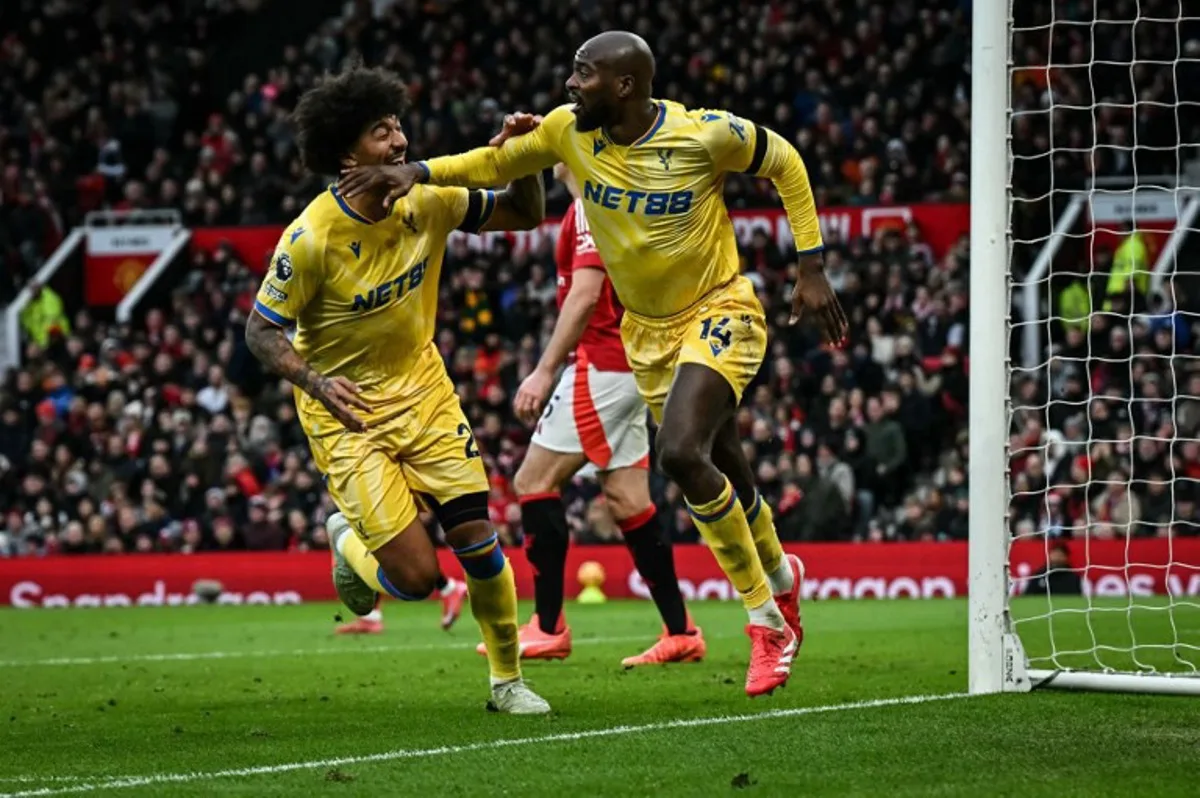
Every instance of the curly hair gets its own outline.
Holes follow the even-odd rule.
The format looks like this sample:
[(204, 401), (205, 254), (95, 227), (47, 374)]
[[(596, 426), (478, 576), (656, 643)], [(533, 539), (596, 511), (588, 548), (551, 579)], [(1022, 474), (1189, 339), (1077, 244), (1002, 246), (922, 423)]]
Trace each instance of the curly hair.
[(336, 175), (340, 171), (343, 158), (352, 150), (360, 136), (374, 123), (390, 115), (400, 116), (408, 109), (408, 95), (405, 83), (396, 75), (383, 69), (354, 66), (335, 76), (328, 76), (301, 97), (292, 115), (297, 132), (298, 146), (303, 163), (312, 172), (323, 175)]

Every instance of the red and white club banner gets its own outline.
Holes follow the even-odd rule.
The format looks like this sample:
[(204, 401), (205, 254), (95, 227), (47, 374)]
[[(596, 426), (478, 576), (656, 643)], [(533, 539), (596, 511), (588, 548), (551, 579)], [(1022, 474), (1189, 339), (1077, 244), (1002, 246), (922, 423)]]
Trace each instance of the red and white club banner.
[[(819, 209), (819, 218), (823, 234), (829, 239), (833, 233), (842, 241), (865, 236), (869, 237), (884, 228), (903, 230), (908, 223), (914, 223), (936, 257), (942, 257), (969, 229), (969, 204), (932, 203), (905, 205), (868, 207), (850, 206)], [(230, 245), (243, 261), (259, 273), (264, 271), (284, 228), (275, 225), (232, 228), (196, 228), (190, 245), (196, 250), (210, 252), (222, 244)], [(751, 210), (732, 210), (729, 214), (739, 241), (744, 244), (749, 242), (756, 230), (762, 230), (777, 246), (786, 250), (793, 246), (793, 239), (786, 215), (780, 208)], [(455, 231), (450, 238), (453, 245), (461, 239), (472, 249), (488, 247), (501, 236), (511, 241), (515, 254), (554, 243), (560, 224), (560, 218), (549, 218), (532, 231), (492, 232), (477, 236)]]
[[(191, 590), (198, 579), (220, 581), (224, 591), (217, 601), (227, 604), (293, 604), (336, 599), (329, 575), (328, 552), (296, 553), (281, 552), (99, 556), (0, 559), (0, 603), (20, 608), (127, 606), (167, 606), (199, 603)], [(805, 599), (916, 598), (961, 597), (967, 593), (968, 550), (965, 542), (944, 543), (852, 544), (843, 543), (789, 544), (784, 547), (804, 557), (807, 571), (803, 592)], [(1085, 591), (1096, 596), (1151, 595), (1200, 596), (1200, 538), (1173, 540), (1095, 541), (1072, 544), (1071, 561), (1082, 570)], [(611, 598), (649, 598), (648, 592), (623, 546), (573, 546), (567, 564), (567, 594), (572, 597), (581, 590), (576, 575), (581, 564), (595, 562), (604, 570), (603, 592)], [(676, 546), (677, 571), (684, 595), (691, 600), (731, 600), (737, 596), (704, 545)], [(1027, 578), (1045, 565), (1046, 547), (1035, 542), (1014, 545), (1010, 558), (1014, 592), (1020, 592)], [(509, 549), (521, 598), (532, 597), (533, 577), (524, 553)], [(442, 567), (452, 576), (462, 573), (451, 552), (440, 550)]]
[(115, 306), (120, 302), (156, 258), (172, 242), (173, 228), (166, 226), (116, 226), (103, 228), (92, 228), (87, 231), (85, 270), (85, 302), (92, 306)]

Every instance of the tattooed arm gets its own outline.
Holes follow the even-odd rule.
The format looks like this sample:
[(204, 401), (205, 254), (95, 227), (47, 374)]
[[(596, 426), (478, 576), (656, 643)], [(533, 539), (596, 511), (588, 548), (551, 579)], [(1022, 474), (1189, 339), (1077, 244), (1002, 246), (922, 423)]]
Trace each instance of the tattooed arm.
[(327, 377), (316, 372), (294, 349), (283, 328), (270, 321), (257, 309), (249, 314), (246, 329), (246, 345), (262, 364), (322, 403), (348, 430), (359, 432), (366, 431), (366, 425), (354, 411), (354, 407), (369, 413), (371, 408), (358, 396), (360, 390), (353, 382), (341, 376)]

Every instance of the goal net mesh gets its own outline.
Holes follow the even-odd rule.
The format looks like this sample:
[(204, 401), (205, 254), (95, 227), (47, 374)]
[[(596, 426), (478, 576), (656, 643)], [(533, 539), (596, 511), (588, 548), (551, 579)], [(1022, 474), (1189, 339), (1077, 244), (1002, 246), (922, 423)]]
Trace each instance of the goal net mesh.
[(1200, 675), (1200, 343), (1200, 175), (1200, 5), (1182, 0), (1052, 0), (1010, 4), (1010, 305), (1009, 553), (1011, 618), (1032, 670)]

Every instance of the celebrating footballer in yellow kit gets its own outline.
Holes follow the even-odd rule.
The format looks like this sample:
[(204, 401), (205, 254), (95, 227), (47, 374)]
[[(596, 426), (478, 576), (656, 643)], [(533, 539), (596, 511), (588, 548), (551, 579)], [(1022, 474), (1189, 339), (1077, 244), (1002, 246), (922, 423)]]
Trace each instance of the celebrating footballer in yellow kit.
[[(566, 87), (574, 103), (551, 111), (532, 132), (507, 139), (502, 145), (401, 167), (355, 169), (339, 184), (347, 194), (386, 187), (388, 200), (403, 196), (419, 183), (488, 187), (564, 162), (581, 187), (587, 222), (625, 312), (621, 336), (641, 394), (661, 423), (656, 446), (660, 466), (679, 484), (698, 528), (747, 607), (752, 651), (745, 689), (750, 696), (768, 693), (785, 683), (803, 635), (798, 604), (804, 568), (795, 555), (784, 556), (769, 509), (760, 498), (733, 423), (734, 409), (765, 358), (767, 338), (764, 312), (748, 280), (740, 275), (735, 236), (722, 196), (725, 173), (738, 171), (771, 179), (782, 198), (796, 242), (800, 264), (792, 301), (792, 322), (811, 312), (829, 343), (841, 343), (847, 328), (845, 316), (823, 273), (822, 242), (807, 173), (798, 154), (779, 135), (724, 111), (694, 110), (650, 96), (655, 60), (644, 40), (630, 32), (609, 32), (592, 38), (579, 49)], [(510, 133), (537, 120), (509, 120)]]
[[(370, 612), (380, 592), (402, 600), (422, 600), (431, 593), (440, 573), (434, 548), (418, 517), (415, 493), (433, 510), (466, 573), (472, 611), (484, 636), (491, 673), (491, 710), (525, 714), (548, 712), (548, 704), (524, 685), (520, 674), (516, 593), (512, 570), (487, 519), (487, 477), (470, 429), (433, 341), (439, 274), (451, 230), (529, 229), (544, 217), (544, 197), (539, 174), (497, 192), (423, 187), (385, 209), (380, 192), (344, 197), (333, 187), (319, 195), (283, 233), (247, 324), (247, 345), (262, 362), (295, 385), (297, 406), (315, 460), (340, 511), (328, 523), (334, 558), (333, 576), (340, 598), (359, 616)], [(317, 86), (301, 98), (295, 113), (301, 152), (308, 169), (331, 175), (353, 165), (403, 164), (408, 143), (397, 119), (407, 104), (404, 83), (387, 72), (354, 68)]]

